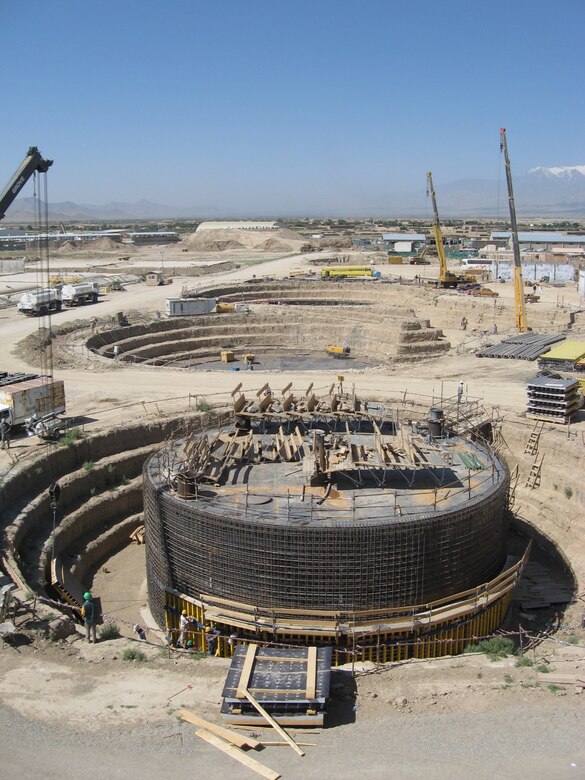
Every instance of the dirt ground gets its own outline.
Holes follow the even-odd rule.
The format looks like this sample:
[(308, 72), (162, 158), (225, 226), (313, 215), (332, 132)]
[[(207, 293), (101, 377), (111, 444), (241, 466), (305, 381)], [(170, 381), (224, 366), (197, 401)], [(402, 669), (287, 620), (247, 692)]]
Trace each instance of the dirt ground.
[[(579, 599), (563, 614), (560, 631), (527, 656), (531, 665), (519, 666), (513, 655), (494, 662), (475, 654), (377, 669), (360, 667), (354, 684), (349, 670), (334, 672), (328, 727), (296, 737), (312, 744), (301, 759), (288, 747), (266, 747), (256, 758), (289, 778), (410, 778), (577, 777), (585, 775), (584, 715), (585, 695), (561, 681), (585, 678), (585, 632), (582, 627), (585, 563), (584, 495), (582, 485), (585, 420), (582, 416), (569, 432), (548, 426), (543, 440), (550, 448), (541, 488), (530, 492), (519, 482), (516, 507), (560, 546), (577, 578)], [(131, 636), (133, 622), (145, 623), (144, 547), (132, 545), (110, 559), (95, 575), (93, 586), (108, 614), (117, 615), (125, 637), (89, 645), (79, 635), (57, 644), (30, 630), (30, 643), (15, 648), (0, 643), (0, 776), (68, 778), (86, 770), (97, 778), (164, 778), (199, 772), (209, 778), (250, 777), (254, 774), (198, 739), (191, 727), (176, 718), (182, 706), (220, 723), (219, 703), (228, 661), (173, 653), (171, 659), (153, 631), (140, 646), (147, 658), (142, 664), (121, 659), (125, 648), (138, 646)], [(439, 361), (396, 368), (350, 372), (358, 392), (405, 391), (430, 395), (452, 392), (462, 377), (469, 393), (499, 407), (505, 422), (505, 455), (527, 473), (530, 463), (522, 451), (533, 424), (521, 416), (526, 405), (525, 384), (535, 367), (520, 361), (477, 360), (467, 347), (473, 334), (445, 329), (454, 349)], [(181, 404), (190, 392), (218, 400), (233, 390), (234, 378), (219, 372), (183, 372), (82, 361), (55, 374), (66, 383), (69, 415), (88, 418), (87, 429), (109, 426), (144, 414), (143, 403), (159, 402), (163, 410)], [(164, 309), (164, 297), (179, 295), (184, 279), (162, 288), (135, 285), (87, 309), (61, 312), (58, 323), (91, 316), (108, 317), (120, 310)], [(10, 308), (0, 312), (0, 367), (11, 371), (32, 369), (15, 347), (39, 325)], [(278, 372), (278, 382), (328, 387), (337, 371), (317, 371), (304, 373)], [(543, 289), (541, 305), (551, 308), (580, 304), (575, 285)], [(278, 276), (307, 267), (307, 257), (276, 258), (262, 264), (262, 273)], [(41, 445), (29, 439), (14, 439), (10, 455), (0, 452), (0, 473)], [(259, 271), (251, 266), (208, 278), (239, 282)], [(263, 384), (262, 372), (237, 378), (251, 389)], [(34, 628), (34, 617), (21, 614), (16, 623)], [(511, 301), (512, 285), (499, 285), (500, 296)], [(401, 276), (421, 274), (421, 268), (404, 266)], [(276, 740), (274, 733), (262, 732), (260, 739)], [(441, 327), (439, 308), (432, 325)], [(159, 251), (139, 250), (157, 258)]]

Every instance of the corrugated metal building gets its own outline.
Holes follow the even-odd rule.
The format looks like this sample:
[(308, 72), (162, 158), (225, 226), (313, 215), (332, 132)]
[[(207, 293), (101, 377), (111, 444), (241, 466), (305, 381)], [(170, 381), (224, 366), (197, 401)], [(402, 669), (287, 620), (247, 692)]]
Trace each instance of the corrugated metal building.
[[(561, 233), (554, 231), (519, 231), (518, 236), (518, 240), (524, 249), (530, 248), (537, 249), (546, 249), (550, 247), (562, 245), (573, 246), (577, 245), (585, 248), (585, 235), (567, 234)], [(490, 235), (491, 240), (498, 241), (511, 239), (511, 231), (492, 231)]]

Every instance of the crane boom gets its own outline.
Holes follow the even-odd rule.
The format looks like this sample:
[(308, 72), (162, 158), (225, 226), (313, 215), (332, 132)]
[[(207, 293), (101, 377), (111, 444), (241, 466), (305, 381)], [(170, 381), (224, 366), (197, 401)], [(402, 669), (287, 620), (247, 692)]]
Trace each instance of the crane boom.
[(440, 269), (437, 284), (442, 287), (456, 287), (465, 280), (448, 271), (443, 239), (435, 193), (431, 172), (427, 172), (427, 195), (431, 196), (434, 214), (434, 219), (432, 227), (435, 240)]
[(523, 333), (529, 330), (527, 322), (523, 286), (523, 279), (515, 205), (513, 191), (511, 169), (508, 151), (505, 128), (500, 128), (500, 151), (504, 153), (511, 227), (514, 265), (514, 273), (513, 277), (514, 285), (515, 317), (515, 321), (516, 327), (519, 333)]
[(6, 211), (15, 199), (22, 188), (31, 176), (36, 172), (46, 173), (48, 169), (53, 163), (53, 160), (44, 160), (37, 147), (30, 147), (25, 158), (0, 195), (0, 220), (4, 218)]

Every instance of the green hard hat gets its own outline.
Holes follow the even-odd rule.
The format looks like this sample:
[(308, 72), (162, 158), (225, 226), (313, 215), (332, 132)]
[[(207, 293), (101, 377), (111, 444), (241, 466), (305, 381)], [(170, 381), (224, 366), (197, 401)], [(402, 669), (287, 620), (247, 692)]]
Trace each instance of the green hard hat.
[(89, 592), (85, 592), (83, 597), (84, 597), (85, 600), (87, 600), (91, 599), (91, 593)]

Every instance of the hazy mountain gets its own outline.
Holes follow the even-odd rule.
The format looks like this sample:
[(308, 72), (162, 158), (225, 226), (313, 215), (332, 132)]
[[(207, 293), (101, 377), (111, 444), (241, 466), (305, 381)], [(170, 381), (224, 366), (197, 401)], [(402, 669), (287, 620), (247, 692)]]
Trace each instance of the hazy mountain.
[[(514, 196), (517, 213), (525, 216), (578, 217), (585, 217), (585, 165), (562, 168), (548, 168), (540, 167), (529, 170), (526, 174), (513, 177)], [(440, 214), (456, 216), (461, 215), (495, 216), (497, 214), (506, 214), (508, 209), (508, 197), (506, 180), (504, 176), (501, 182), (473, 179), (456, 181), (436, 188)]]
[[(188, 208), (174, 207), (153, 203), (145, 200), (141, 200), (135, 203), (112, 202), (102, 205), (78, 204), (70, 201), (49, 203), (49, 221), (54, 222), (120, 220), (132, 221), (137, 220), (180, 218), (216, 217), (221, 213), (215, 206), (208, 206)], [(11, 206), (6, 215), (4, 222), (33, 222), (36, 204), (34, 197), (17, 199)], [(42, 202), (40, 208), (44, 209)]]
[[(521, 175), (515, 176), (513, 181), (516, 209), (520, 217), (585, 218), (585, 166), (565, 167), (536, 167)], [(232, 208), (229, 214), (214, 205), (187, 207), (173, 207), (142, 200), (135, 203), (111, 202), (103, 205), (77, 204), (72, 202), (50, 203), (49, 218), (51, 222), (120, 220), (124, 221), (177, 218), (196, 219), (258, 215), (248, 215), (245, 209), (237, 216)], [(476, 179), (463, 179), (447, 183), (435, 182), (440, 217), (506, 217), (508, 210), (508, 196), (505, 176), (499, 181)], [(373, 216), (432, 216), (432, 209), (420, 190), (416, 192), (394, 193), (383, 199), (379, 197), (375, 201), (362, 203), (352, 208), (339, 209), (333, 204), (313, 210), (303, 207), (303, 215), (368, 217)], [(33, 198), (21, 198), (12, 203), (4, 222), (33, 222), (35, 202)], [(271, 217), (296, 215), (270, 213)]]

